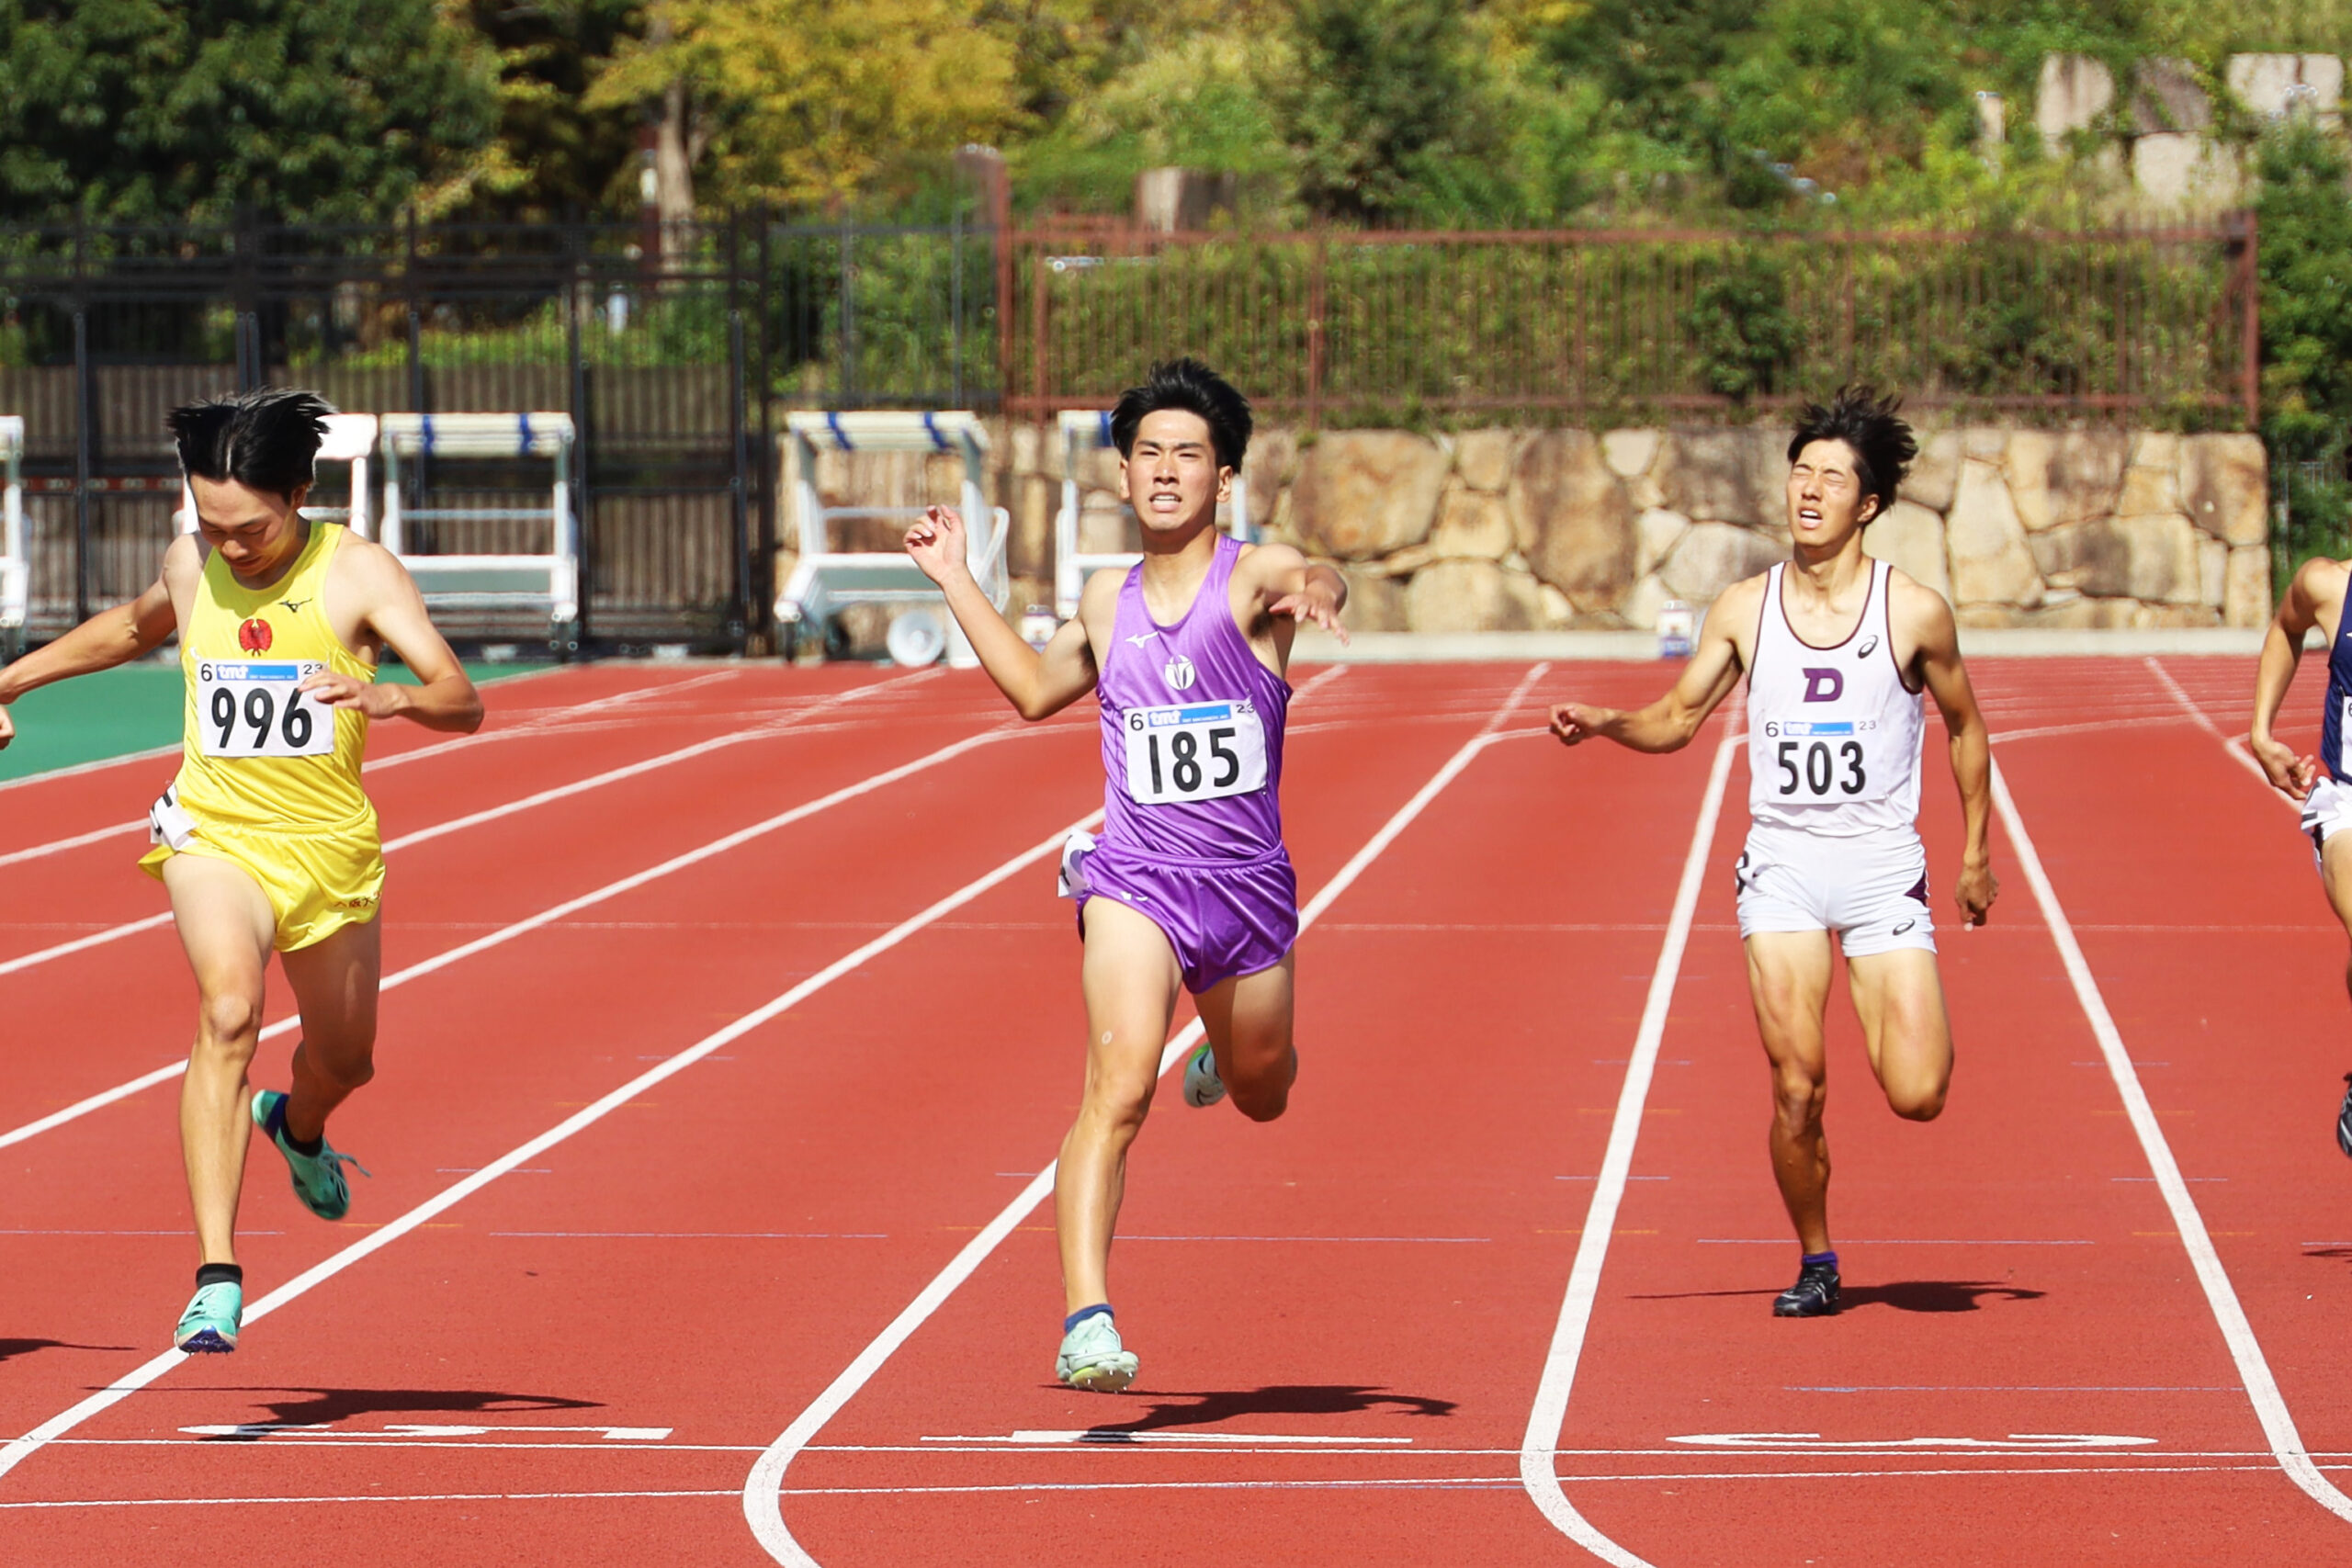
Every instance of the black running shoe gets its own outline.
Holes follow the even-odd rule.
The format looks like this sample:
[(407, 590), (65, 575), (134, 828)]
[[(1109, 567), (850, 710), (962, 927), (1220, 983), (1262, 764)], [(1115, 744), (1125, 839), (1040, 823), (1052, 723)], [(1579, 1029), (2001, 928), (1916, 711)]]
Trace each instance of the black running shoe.
[(2348, 1157), (2352, 1157), (2352, 1074), (2346, 1074), (2346, 1079), (2347, 1086), (2346, 1093), (2340, 1106), (2335, 1129), (2336, 1141), (2340, 1149)]
[(1836, 1268), (1827, 1264), (1809, 1264), (1802, 1267), (1798, 1280), (1792, 1286), (1779, 1294), (1773, 1304), (1773, 1315), (1784, 1317), (1807, 1317), (1833, 1315), (1839, 1310), (1840, 1277)]

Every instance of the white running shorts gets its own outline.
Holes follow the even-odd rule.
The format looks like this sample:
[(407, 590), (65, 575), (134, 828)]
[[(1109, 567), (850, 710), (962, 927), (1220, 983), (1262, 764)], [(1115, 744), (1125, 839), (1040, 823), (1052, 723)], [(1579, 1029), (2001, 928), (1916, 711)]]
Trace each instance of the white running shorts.
[(2301, 828), (2312, 842), (2315, 869), (2324, 870), (2321, 853), (2326, 840), (2352, 824), (2352, 789), (2324, 776), (2316, 781), (2301, 806)]
[(1907, 948), (1936, 951), (1924, 847), (1914, 829), (1834, 838), (1760, 824), (1753, 828), (1736, 869), (1739, 926), (1743, 940), (1759, 932), (1837, 931), (1849, 959)]

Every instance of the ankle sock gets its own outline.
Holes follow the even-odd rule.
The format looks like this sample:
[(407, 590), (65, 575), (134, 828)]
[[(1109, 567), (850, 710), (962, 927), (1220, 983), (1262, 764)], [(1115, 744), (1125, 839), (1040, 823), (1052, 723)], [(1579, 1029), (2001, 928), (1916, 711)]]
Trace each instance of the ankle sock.
[(288, 1131), (285, 1135), (285, 1145), (290, 1149), (308, 1157), (315, 1158), (322, 1153), (324, 1148), (323, 1135), (307, 1141), (297, 1139)]
[(1838, 1259), (1835, 1249), (1817, 1254), (1801, 1254), (1801, 1269), (1826, 1268), (1833, 1271), (1838, 1269)]
[(1084, 1321), (1098, 1314), (1106, 1317), (1113, 1316), (1113, 1308), (1105, 1303), (1082, 1308), (1065, 1318), (1065, 1334), (1071, 1332)]
[(241, 1266), (233, 1264), (209, 1263), (200, 1266), (197, 1273), (197, 1287), (199, 1291), (209, 1286), (222, 1283), (235, 1284), (242, 1288), (243, 1274)]

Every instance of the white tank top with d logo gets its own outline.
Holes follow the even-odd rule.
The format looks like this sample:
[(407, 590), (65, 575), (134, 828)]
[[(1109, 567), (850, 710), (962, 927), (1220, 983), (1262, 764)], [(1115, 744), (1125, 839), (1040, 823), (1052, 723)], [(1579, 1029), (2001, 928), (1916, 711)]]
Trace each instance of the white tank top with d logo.
[(1853, 632), (1834, 647), (1815, 647), (1801, 640), (1790, 626), (1781, 597), (1785, 565), (1775, 565), (1769, 575), (1748, 680), (1750, 807), (1753, 822), (1836, 837), (1914, 829), (1918, 804), (1918, 769), (1924, 724), (1921, 694), (1906, 686), (1894, 656), (1887, 604), (1891, 567), (1873, 560), (1868, 598)]

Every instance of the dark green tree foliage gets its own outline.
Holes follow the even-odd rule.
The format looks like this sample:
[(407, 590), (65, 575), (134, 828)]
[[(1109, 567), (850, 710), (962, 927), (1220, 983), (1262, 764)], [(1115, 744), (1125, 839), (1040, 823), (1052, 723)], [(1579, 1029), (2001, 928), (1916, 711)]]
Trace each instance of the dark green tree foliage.
[(288, 220), (355, 220), (390, 216), (427, 182), (457, 169), (496, 131), (496, 107), (491, 64), (475, 43), (443, 23), (433, 0), (0, 0), (0, 219), (141, 222), (227, 218), (241, 208)]
[(574, 216), (634, 216), (639, 204), (638, 186), (639, 116), (625, 109), (584, 107), (585, 93), (626, 41), (644, 37), (646, 5), (635, 0), (470, 0), (464, 9), (477, 33), (496, 50), (498, 58), (498, 140), (505, 165), (478, 205), (503, 220), (563, 219)]
[(1695, 158), (1713, 158), (1723, 139), (1723, 104), (1714, 85), (1714, 75), (1737, 55), (1758, 7), (1751, 0), (1598, 0), (1542, 38), (1543, 51), (1564, 73), (1595, 80), (1621, 123), (1657, 142)]
[(1748, 252), (1721, 267), (1699, 289), (1684, 315), (1684, 327), (1702, 362), (1702, 375), (1710, 390), (1743, 401), (1755, 395), (1782, 390), (1781, 376), (1802, 347), (1802, 327), (1787, 307), (1785, 278), (1766, 257)]
[(2308, 123), (2288, 125), (2264, 139), (2256, 157), (2262, 187), (2257, 210), (2263, 374), (2263, 432), (2275, 470), (2285, 482), (2292, 536), (2274, 564), (2282, 574), (2313, 553), (2342, 554), (2346, 548), (2347, 433), (2352, 433), (2352, 198), (2346, 196), (2347, 164), (2342, 141)]
[(1295, 75), (1272, 96), (1281, 131), (1298, 157), (1299, 196), (1319, 216), (1356, 221), (1402, 214), (1415, 208), (1419, 186), (1433, 173), (1444, 183), (1457, 183), (1482, 139), (1477, 118), (1481, 82), (1474, 65), (1460, 9), (1452, 0), (1295, 0), (1286, 17), (1296, 59)]

